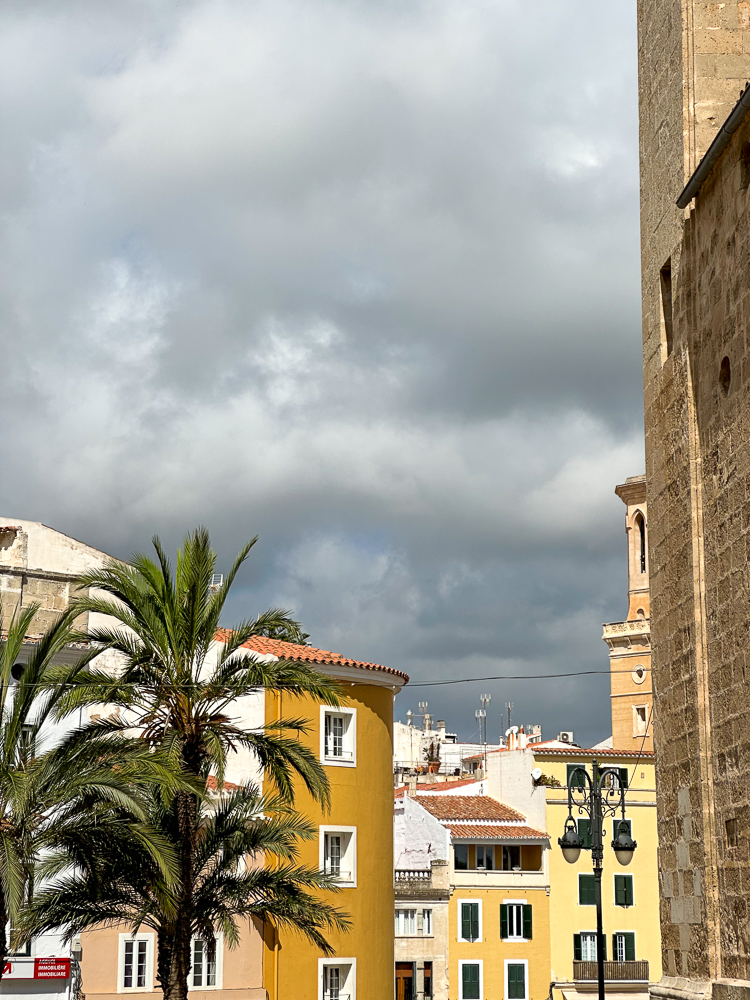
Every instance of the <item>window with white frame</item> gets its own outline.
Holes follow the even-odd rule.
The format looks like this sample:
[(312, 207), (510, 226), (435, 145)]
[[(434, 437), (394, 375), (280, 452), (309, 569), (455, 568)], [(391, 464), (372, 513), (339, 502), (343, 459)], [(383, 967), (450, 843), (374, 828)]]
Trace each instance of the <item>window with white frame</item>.
[(501, 939), (508, 940), (526, 941), (532, 939), (532, 907), (523, 900), (505, 900), (501, 906), (500, 912), (501, 920)]
[(459, 921), (458, 932), (458, 940), (473, 942), (482, 939), (482, 905), (481, 900), (457, 900)]
[(320, 830), (320, 868), (328, 875), (334, 878), (341, 884), (347, 886), (356, 886), (356, 827), (344, 827), (322, 826)]
[(321, 738), (321, 760), (324, 764), (338, 766), (356, 766), (356, 710), (349, 708), (334, 708), (321, 706), (321, 718), (320, 722)]
[(597, 961), (597, 941), (595, 932), (582, 932), (574, 936), (574, 959), (581, 961)]
[(190, 976), (191, 989), (214, 989), (220, 987), (220, 968), (221, 940), (216, 940), (212, 942), (195, 937), (192, 942), (192, 962)]
[(356, 959), (331, 958), (333, 959), (319, 959), (319, 1000), (356, 1000)]
[(527, 1000), (528, 996), (528, 964), (527, 960), (505, 960), (505, 996), (506, 1000)]
[(432, 909), (428, 908), (424, 908), (422, 911), (422, 932), (423, 936), (432, 936)]
[(483, 965), (482, 961), (459, 960), (459, 996), (460, 1000), (480, 1000), (483, 996)]
[(395, 912), (395, 932), (396, 936), (415, 936), (417, 933), (417, 913), (416, 909), (397, 909)]
[(121, 934), (119, 941), (119, 961), (118, 992), (141, 991), (146, 992), (152, 990), (153, 968), (153, 935), (137, 935)]

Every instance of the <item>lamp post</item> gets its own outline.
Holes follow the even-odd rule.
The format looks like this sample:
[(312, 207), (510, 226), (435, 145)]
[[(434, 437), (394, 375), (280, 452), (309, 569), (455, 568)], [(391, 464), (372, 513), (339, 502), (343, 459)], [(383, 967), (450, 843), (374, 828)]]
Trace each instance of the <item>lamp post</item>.
[[(599, 769), (595, 758), (593, 759), (593, 778), (584, 767), (577, 767), (570, 774), (568, 781), (568, 813), (562, 838), (557, 839), (565, 860), (572, 864), (576, 863), (582, 849), (591, 850), (595, 885), (595, 895), (597, 926), (597, 946), (598, 1000), (605, 1000), (604, 959), (604, 942), (602, 924), (602, 909), (601, 886), (604, 853), (603, 846), (603, 821), (606, 816), (611, 815), (618, 826), (617, 836), (612, 839), (612, 847), (619, 863), (625, 866), (629, 864), (637, 845), (631, 838), (625, 816), (625, 801), (626, 787), (621, 784), (619, 768)], [(573, 814), (575, 808), (580, 816), (584, 814), (589, 817), (591, 845), (587, 848), (581, 840)], [(615, 819), (619, 807), (622, 817), (618, 823)]]

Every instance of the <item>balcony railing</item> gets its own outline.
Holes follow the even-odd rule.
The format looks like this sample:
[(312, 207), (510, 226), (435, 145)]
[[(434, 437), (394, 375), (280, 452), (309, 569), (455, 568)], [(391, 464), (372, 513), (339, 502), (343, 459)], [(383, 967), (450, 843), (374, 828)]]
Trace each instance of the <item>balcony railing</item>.
[[(649, 961), (604, 961), (604, 975), (605, 981), (633, 982), (649, 982)], [(597, 961), (576, 961), (573, 964), (574, 981), (598, 981)]]
[(432, 873), (430, 869), (396, 869), (394, 873), (394, 878), (395, 882), (412, 882), (427, 883), (431, 882)]

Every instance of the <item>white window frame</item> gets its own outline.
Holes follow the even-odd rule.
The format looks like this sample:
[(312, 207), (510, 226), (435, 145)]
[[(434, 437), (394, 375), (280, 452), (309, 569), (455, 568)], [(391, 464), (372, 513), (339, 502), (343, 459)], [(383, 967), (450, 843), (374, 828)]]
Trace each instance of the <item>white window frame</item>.
[[(434, 937), (434, 928), (433, 924), (434, 918), (434, 908), (431, 906), (423, 906), (421, 909), (421, 915), (418, 914), (418, 921), (421, 921), (421, 935), (425, 937)], [(428, 921), (429, 925), (429, 930), (425, 932), (425, 913), (429, 913)]]
[(395, 914), (401, 913), (412, 912), (414, 913), (414, 933), (404, 933), (398, 932), (394, 935), (399, 938), (412, 937), (416, 937), (419, 933), (418, 929), (419, 909), (416, 905), (405, 905), (395, 907)]
[[(616, 930), (612, 932), (613, 936), (619, 935), (632, 934), (634, 943), (634, 951), (636, 955), (638, 954), (636, 945), (637, 939), (635, 930), (624, 930), (618, 931)], [(614, 952), (615, 950), (613, 941), (613, 950), (612, 961), (627, 961), (627, 959), (620, 960), (615, 958)]]
[[(528, 905), (527, 899), (503, 899), (501, 904), (506, 905), (521, 906)], [(504, 940), (514, 943), (525, 943), (529, 940), (522, 936), (518, 937), (509, 937)], [(521, 918), (523, 928), (523, 912)]]
[(357, 887), (357, 826), (321, 825), (319, 829), (319, 867), (321, 871), (325, 871), (325, 839), (327, 834), (349, 836), (349, 842), (346, 849), (347, 865), (351, 863), (350, 880), (339, 879), (337, 883), (343, 887)]
[(464, 965), (479, 965), (479, 988), (480, 998), (484, 996), (483, 979), (483, 959), (459, 959), (458, 981), (459, 991), (459, 1000), (464, 1000), (463, 995), (463, 979), (462, 970)]
[(529, 986), (528, 963), (528, 959), (504, 959), (504, 995), (507, 1000), (509, 992), (508, 987), (508, 966), (512, 964), (515, 965), (525, 965), (524, 981), (525, 985), (525, 995), (523, 1000), (529, 1000)]
[[(648, 735), (649, 715), (647, 703), (640, 705), (633, 705), (633, 736), (635, 737)], [(639, 709), (643, 710), (644, 714), (643, 728), (641, 728), (638, 713)]]
[[(320, 761), (326, 766), (345, 767), (356, 768), (357, 748), (357, 726), (356, 709), (347, 707), (335, 708), (331, 706), (320, 705)], [(347, 716), (349, 720), (345, 735), (345, 748), (348, 743), (352, 755), (350, 760), (336, 758), (326, 755), (325, 738), (325, 720), (327, 714)]]
[(356, 1000), (356, 958), (336, 957), (318, 959), (318, 1000), (324, 1000), (324, 967), (332, 967), (349, 966), (350, 970), (347, 978), (351, 979), (351, 983), (347, 983), (346, 989), (349, 989), (349, 995), (350, 1000)]
[[(577, 932), (583, 939), (583, 935), (589, 935), (593, 936), (594, 940), (594, 949), (598, 952), (597, 930), (580, 930)], [(581, 950), (582, 957), (582, 961), (596, 961), (596, 958), (592, 959), (583, 959), (583, 941), (581, 940), (582, 947)]]
[(198, 940), (205, 942), (205, 939), (199, 935), (195, 935), (191, 940), (191, 963), (189, 975), (189, 991), (211, 991), (223, 988), (223, 935), (217, 934), (215, 938), (215, 960), (216, 964), (215, 985), (211, 986), (195, 986), (192, 981), (193, 971), (194, 943)]
[[(457, 941), (474, 944), (483, 942), (483, 925), (482, 900), (474, 898), (463, 898), (457, 900)], [(462, 929), (462, 904), (478, 904), (478, 938), (474, 941), (461, 937)]]
[[(118, 941), (117, 993), (140, 993), (153, 992), (154, 956), (154, 947), (155, 937), (154, 933), (141, 933), (134, 935), (127, 933), (120, 933)], [(138, 943), (144, 940), (147, 944), (146, 955), (146, 981), (143, 987), (136, 986), (128, 987), (123, 986), (125, 960), (125, 946), (126, 942)]]

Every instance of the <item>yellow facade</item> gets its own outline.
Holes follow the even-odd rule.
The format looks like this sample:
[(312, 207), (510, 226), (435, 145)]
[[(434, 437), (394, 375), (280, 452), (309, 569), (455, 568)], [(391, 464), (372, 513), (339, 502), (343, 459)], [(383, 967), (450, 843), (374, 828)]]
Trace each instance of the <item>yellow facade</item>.
[[(508, 996), (506, 964), (526, 963), (526, 1000), (541, 1000), (549, 994), (550, 944), (550, 895), (545, 888), (529, 888), (519, 885), (506, 888), (454, 887), (449, 910), (450, 959), (449, 992), (450, 1000), (461, 1000), (462, 962), (480, 962), (482, 971), (480, 997), (502, 1000)], [(510, 941), (501, 939), (500, 908), (504, 901), (523, 902), (532, 906), (533, 924), (531, 941)], [(461, 904), (468, 901), (478, 901), (481, 908), (480, 938), (474, 942), (461, 941)], [(502, 873), (495, 873), (498, 881), (502, 880)], [(522, 875), (515, 880), (521, 883)]]
[[(324, 1000), (324, 965), (336, 967), (338, 959), (351, 970), (339, 979), (341, 997), (363, 1000), (392, 998), (394, 958), (393, 927), (394, 900), (393, 875), (393, 834), (392, 721), (395, 684), (381, 675), (358, 668), (335, 670), (346, 690), (346, 708), (356, 713), (356, 761), (354, 766), (325, 766), (331, 789), (331, 809), (324, 813), (303, 789), (297, 791), (297, 806), (321, 831), (319, 837), (301, 845), (300, 862), (316, 867), (321, 863), (324, 832), (353, 831), (356, 839), (354, 871), (349, 885), (329, 897), (332, 903), (347, 912), (351, 919), (351, 929), (345, 933), (332, 932), (328, 937), (337, 957), (324, 960), (321, 951), (295, 933), (282, 929), (278, 934), (268, 925), (265, 931), (264, 981), (270, 1000)], [(266, 698), (266, 722), (292, 716), (310, 719), (310, 732), (302, 738), (317, 754), (321, 752), (325, 724), (320, 705), (308, 699), (272, 696)]]
[[(648, 963), (647, 979), (653, 983), (661, 978), (661, 950), (659, 916), (656, 799), (653, 754), (640, 756), (610, 752), (599, 753), (599, 767), (627, 768), (630, 785), (626, 795), (626, 818), (632, 822), (632, 835), (638, 846), (629, 867), (619, 865), (611, 848), (613, 817), (605, 819), (604, 873), (602, 881), (603, 927), (607, 940), (607, 959), (613, 960), (613, 934), (629, 932), (635, 934), (635, 961)], [(551, 978), (558, 984), (575, 983), (574, 964), (574, 934), (596, 931), (596, 913), (594, 905), (579, 905), (579, 876), (592, 873), (591, 853), (584, 850), (575, 866), (566, 862), (556, 842), (563, 832), (568, 813), (566, 781), (568, 765), (585, 765), (591, 774), (594, 751), (576, 752), (572, 750), (535, 751), (535, 763), (547, 776), (558, 779), (563, 787), (546, 789), (547, 805), (547, 829), (553, 846), (549, 858), (551, 891), (550, 906)], [(616, 906), (614, 895), (614, 875), (630, 875), (633, 879), (633, 906)], [(606, 987), (620, 993), (627, 989), (646, 992), (646, 983), (630, 980)], [(574, 811), (574, 818), (584, 818)], [(586, 990), (582, 982), (577, 988)]]

